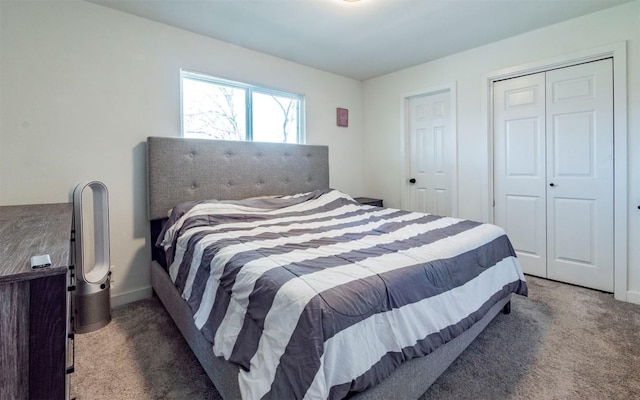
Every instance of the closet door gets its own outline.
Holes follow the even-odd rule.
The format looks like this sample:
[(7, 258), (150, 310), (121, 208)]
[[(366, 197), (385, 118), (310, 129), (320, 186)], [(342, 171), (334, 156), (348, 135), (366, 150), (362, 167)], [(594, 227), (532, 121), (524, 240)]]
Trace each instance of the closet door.
[(548, 278), (606, 291), (613, 292), (613, 257), (614, 249), (613, 226), (613, 84), (612, 59), (608, 59), (547, 72), (546, 83), (547, 193), (547, 250), (548, 254), (547, 271)]
[(495, 223), (503, 227), (512, 241), (525, 273), (611, 292), (613, 291), (613, 156), (613, 88), (612, 59), (607, 59), (494, 83), (494, 173)]
[(494, 180), (495, 223), (505, 229), (513, 245), (525, 273), (546, 278), (547, 258), (546, 227), (545, 106), (545, 73), (535, 74), (494, 83)]

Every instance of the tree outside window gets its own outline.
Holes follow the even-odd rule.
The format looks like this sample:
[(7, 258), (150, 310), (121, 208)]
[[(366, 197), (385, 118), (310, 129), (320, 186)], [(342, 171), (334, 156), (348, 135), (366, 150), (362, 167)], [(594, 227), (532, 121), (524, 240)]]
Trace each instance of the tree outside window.
[(294, 143), (302, 143), (302, 112), (303, 96), (240, 83), (223, 80), (189, 72), (182, 71), (182, 103), (183, 133), (184, 137), (226, 140), (249, 140), (267, 142)]

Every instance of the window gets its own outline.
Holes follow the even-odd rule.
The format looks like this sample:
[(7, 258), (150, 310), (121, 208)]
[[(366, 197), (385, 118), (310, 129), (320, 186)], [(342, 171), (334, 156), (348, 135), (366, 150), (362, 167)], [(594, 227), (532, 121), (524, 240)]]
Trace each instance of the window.
[(183, 136), (190, 138), (203, 138), (227, 140), (239, 140), (288, 143), (304, 143), (303, 135), (304, 127), (303, 119), (304, 97), (300, 95), (207, 76), (191, 72), (181, 71), (182, 93), (182, 122)]

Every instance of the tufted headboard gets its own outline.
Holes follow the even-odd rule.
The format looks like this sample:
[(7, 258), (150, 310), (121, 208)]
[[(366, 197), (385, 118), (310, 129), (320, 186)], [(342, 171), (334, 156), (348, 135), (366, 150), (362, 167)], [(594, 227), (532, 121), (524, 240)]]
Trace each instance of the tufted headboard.
[(329, 188), (328, 146), (210, 140), (162, 137), (147, 137), (148, 215), (150, 220), (166, 218), (168, 210), (181, 202), (208, 199), (228, 200), (267, 195), (285, 195)]

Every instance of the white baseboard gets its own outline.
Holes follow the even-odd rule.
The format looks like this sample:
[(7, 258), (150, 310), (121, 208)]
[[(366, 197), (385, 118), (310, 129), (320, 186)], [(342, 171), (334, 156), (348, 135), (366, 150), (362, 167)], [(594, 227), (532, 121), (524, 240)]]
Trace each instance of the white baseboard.
[(136, 301), (151, 297), (152, 295), (152, 286), (147, 287), (130, 291), (111, 296), (111, 308), (116, 307)]
[(640, 292), (632, 291), (627, 291), (627, 296), (626, 301), (631, 303), (640, 304)]

